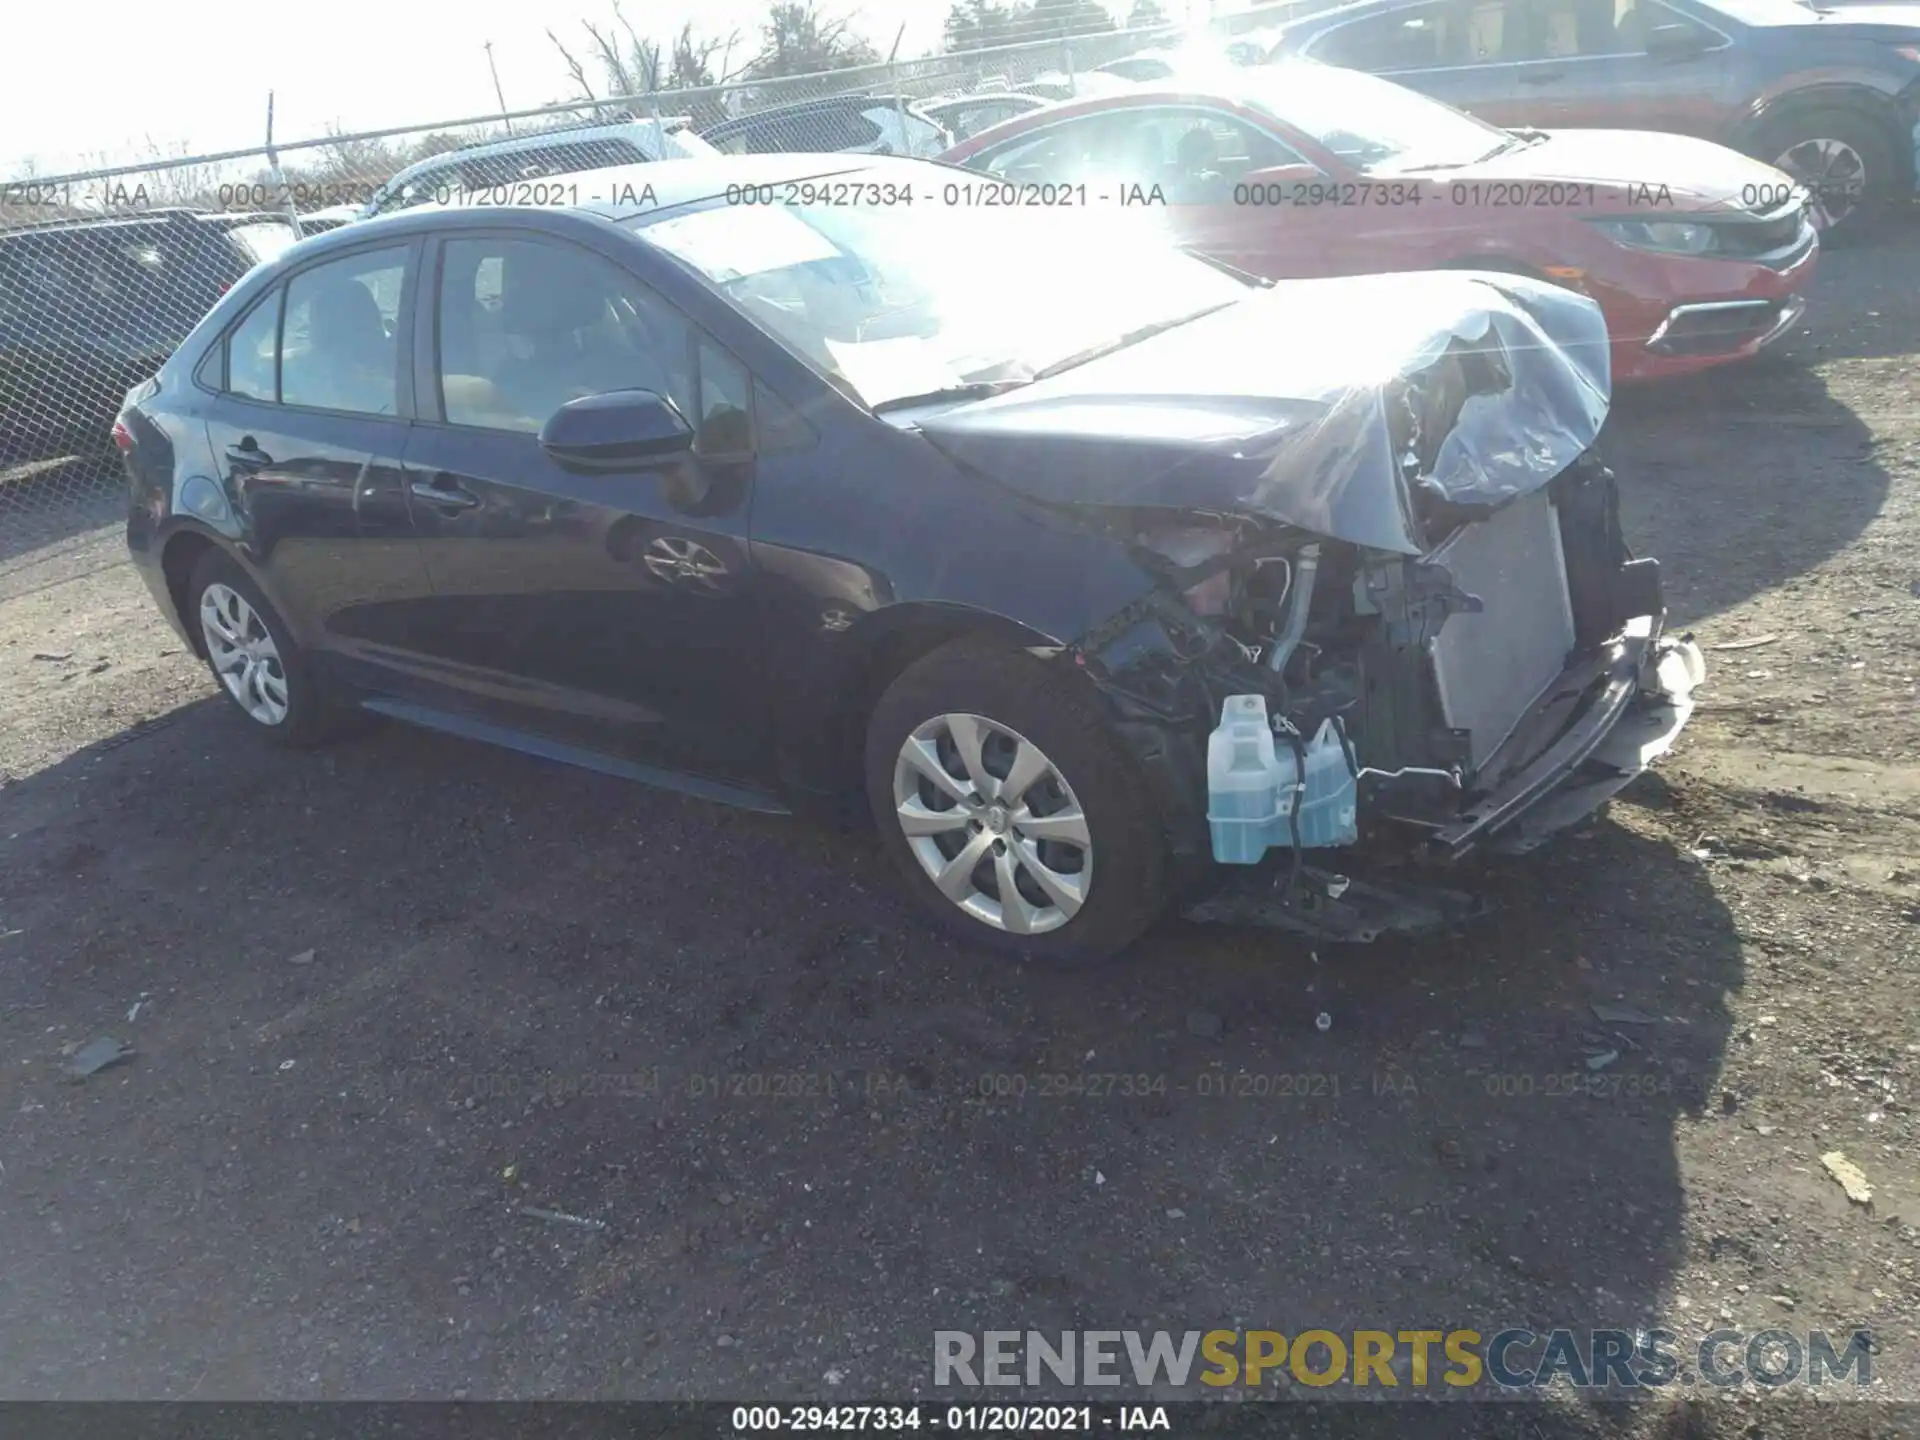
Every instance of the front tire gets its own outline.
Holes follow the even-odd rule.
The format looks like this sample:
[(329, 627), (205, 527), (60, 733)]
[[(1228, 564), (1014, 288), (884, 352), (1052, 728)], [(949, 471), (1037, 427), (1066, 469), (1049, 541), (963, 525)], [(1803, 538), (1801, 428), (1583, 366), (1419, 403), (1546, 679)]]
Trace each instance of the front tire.
[(1812, 106), (1788, 111), (1762, 127), (1752, 151), (1758, 157), (1808, 186), (1813, 193), (1813, 214), (1823, 237), (1857, 235), (1886, 213), (1907, 178), (1889, 134), (1869, 115), (1846, 107)]
[(315, 676), (310, 657), (299, 647), (281, 616), (242, 567), (225, 552), (210, 548), (196, 563), (188, 586), (186, 620), (197, 631), (204, 657), (225, 700), (255, 732), (277, 744), (294, 748), (310, 748), (332, 738), (342, 727), (343, 716), (326, 698)]
[(928, 918), (958, 938), (1028, 962), (1071, 963), (1108, 959), (1126, 948), (1162, 914), (1169, 891), (1168, 841), (1147, 784), (1079, 677), (1050, 662), (973, 638), (941, 646), (906, 669), (883, 694), (870, 719), (865, 754), (866, 788), (883, 846)]

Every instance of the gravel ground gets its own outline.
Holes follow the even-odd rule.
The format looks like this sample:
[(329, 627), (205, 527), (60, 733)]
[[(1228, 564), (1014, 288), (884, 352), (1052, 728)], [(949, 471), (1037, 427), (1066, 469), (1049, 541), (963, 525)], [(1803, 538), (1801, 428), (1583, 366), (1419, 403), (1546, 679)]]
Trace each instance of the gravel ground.
[[(0, 531), (0, 1297), (0, 1395), (19, 1398), (864, 1397), (929, 1394), (935, 1329), (1631, 1326), (1874, 1329), (1880, 1394), (1920, 1399), (1920, 1150), (1915, 1144), (1920, 938), (1920, 295), (1920, 234), (1911, 229), (1827, 257), (1806, 333), (1757, 366), (1622, 397), (1607, 437), (1637, 548), (1664, 559), (1676, 621), (1708, 646), (1711, 686), (1679, 750), (1588, 833), (1484, 879), (1500, 913), (1452, 939), (1309, 952), (1272, 935), (1169, 924), (1101, 975), (1026, 972), (945, 944), (916, 927), (867, 841), (748, 816), (396, 727), (310, 757), (274, 753), (240, 732), (91, 515)], [(1746, 1434), (1758, 1402), (1751, 1384), (1705, 1418), (1529, 1405), (1526, 1433)], [(1893, 1412), (1871, 1404), (1785, 1411), (1763, 1433), (1895, 1433)], [(73, 1047), (109, 1034), (134, 1053), (82, 1083), (64, 1074)], [(1123, 1075), (1146, 1094), (1051, 1093), (1047, 1075)], [(1853, 1204), (1819, 1159), (1839, 1149), (1866, 1172), (1873, 1201)], [(1646, 1024), (1598, 1020), (1594, 1003), (1636, 1006)]]

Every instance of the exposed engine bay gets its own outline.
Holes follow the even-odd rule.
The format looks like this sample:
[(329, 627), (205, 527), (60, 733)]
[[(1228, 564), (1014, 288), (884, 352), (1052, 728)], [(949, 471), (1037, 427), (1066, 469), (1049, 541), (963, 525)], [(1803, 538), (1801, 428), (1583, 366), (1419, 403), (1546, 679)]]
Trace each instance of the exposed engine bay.
[[(1296, 281), (1066, 373), (918, 420), (920, 431), (957, 462), (1123, 544), (1152, 587), (1064, 647), (1103, 694), (1157, 790), (1179, 864), (1216, 888), (1222, 871), (1263, 877), (1237, 915), (1347, 939), (1432, 921), (1453, 903), (1358, 876), (1361, 857), (1445, 864), (1477, 850), (1525, 850), (1588, 815), (1670, 744), (1687, 718), (1703, 664), (1690, 640), (1666, 640), (1658, 562), (1633, 558), (1621, 531), (1614, 478), (1592, 451), (1610, 406), (1609, 342), (1599, 310), (1586, 296), (1516, 276), (1457, 273), (1369, 276), (1377, 302), (1356, 332), (1347, 282)], [(1293, 334), (1338, 337), (1324, 344), (1274, 344)]]
[[(1523, 851), (1588, 814), (1653, 756), (1606, 742), (1623, 717), (1621, 699), (1660, 709), (1660, 750), (1679, 729), (1702, 670), (1691, 643), (1660, 640), (1663, 611), (1657, 561), (1633, 559), (1620, 528), (1614, 475), (1587, 451), (1543, 488), (1488, 504), (1461, 504), (1426, 482), (1450, 420), (1483, 387), (1504, 384), (1498, 358), (1462, 345), (1396, 390), (1397, 431), (1421, 554), (1383, 552), (1245, 514), (1147, 509), (1101, 513), (1159, 573), (1160, 590), (1074, 646), (1074, 655), (1138, 733), (1151, 730), (1179, 789), (1206, 798), (1211, 858), (1224, 867), (1257, 863), (1271, 846), (1283, 868), (1225, 907), (1216, 895), (1202, 918), (1260, 919), (1330, 938), (1370, 939), (1385, 928), (1423, 928), (1464, 913), (1471, 903), (1456, 892), (1381, 888), (1340, 873), (1344, 846), (1402, 863), (1452, 862), (1478, 847)], [(1252, 696), (1277, 740), (1267, 761), (1229, 721), (1253, 715)], [(1279, 804), (1248, 801), (1231, 787), (1263, 767), (1276, 781)], [(1545, 786), (1536, 775), (1517, 804), (1503, 794), (1554, 755), (1558, 744), (1565, 755)], [(1255, 840), (1222, 811), (1269, 817)], [(1343, 763), (1334, 786), (1321, 756), (1334, 744)], [(1239, 765), (1221, 760), (1230, 730), (1238, 736)], [(1540, 804), (1555, 791), (1587, 803)]]

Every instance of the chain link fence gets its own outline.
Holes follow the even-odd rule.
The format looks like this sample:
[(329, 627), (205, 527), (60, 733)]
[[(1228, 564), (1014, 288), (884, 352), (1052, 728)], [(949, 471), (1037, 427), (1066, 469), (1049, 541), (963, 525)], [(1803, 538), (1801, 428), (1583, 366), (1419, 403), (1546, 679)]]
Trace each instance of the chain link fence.
[[(468, 190), (611, 165), (720, 152), (845, 151), (938, 154), (951, 142), (1035, 104), (1126, 85), (1103, 65), (1175, 47), (1191, 32), (1163, 25), (967, 50), (927, 58), (691, 89), (663, 90), (212, 154), (150, 155), (82, 172), (0, 178), (0, 579), (120, 520), (123, 481), (111, 429), (126, 392), (153, 374), (229, 286), (306, 234)], [(1218, 18), (1204, 43), (1220, 48), (1319, 2), (1295, 0)]]

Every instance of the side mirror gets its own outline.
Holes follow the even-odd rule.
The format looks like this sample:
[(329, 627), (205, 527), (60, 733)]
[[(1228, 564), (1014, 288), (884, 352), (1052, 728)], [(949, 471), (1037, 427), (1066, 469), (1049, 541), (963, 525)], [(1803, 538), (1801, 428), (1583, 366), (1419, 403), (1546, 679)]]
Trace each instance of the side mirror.
[(621, 469), (687, 452), (692, 448), (695, 433), (671, 401), (649, 390), (620, 390), (583, 397), (566, 403), (547, 420), (537, 437), (543, 449), (560, 464), (583, 469)]
[(1704, 53), (1709, 44), (1698, 30), (1691, 26), (1674, 24), (1664, 24), (1652, 27), (1647, 33), (1645, 42), (1647, 55), (1655, 58), (1670, 59), (1688, 58)]

